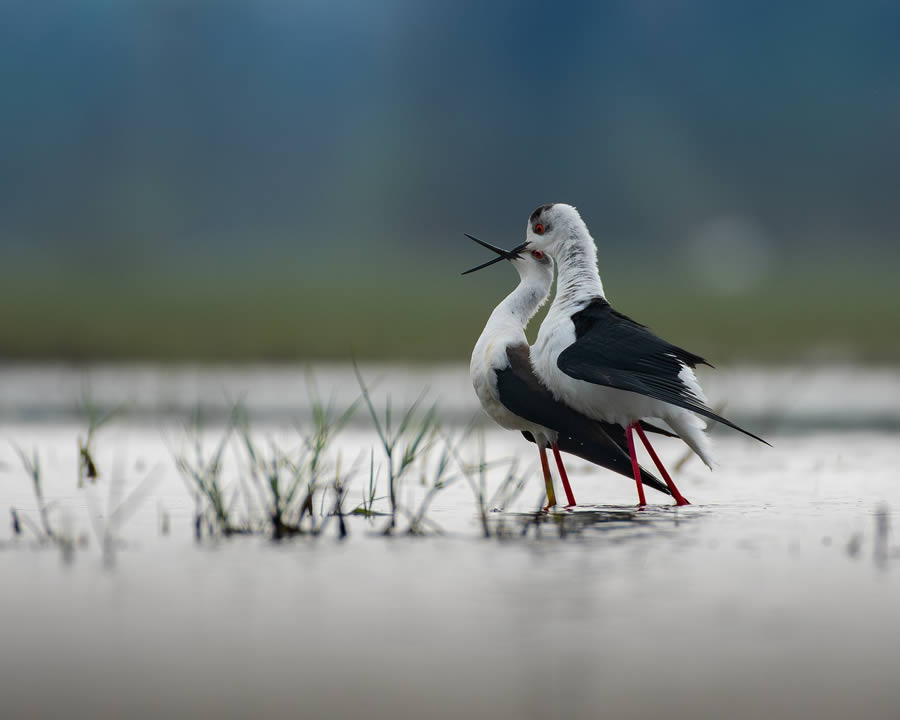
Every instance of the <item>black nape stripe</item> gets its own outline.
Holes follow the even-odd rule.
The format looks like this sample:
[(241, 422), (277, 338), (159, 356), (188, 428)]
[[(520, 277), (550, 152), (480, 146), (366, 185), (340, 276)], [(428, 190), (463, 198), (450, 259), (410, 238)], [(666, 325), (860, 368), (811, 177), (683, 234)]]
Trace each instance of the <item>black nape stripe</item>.
[(537, 221), (543, 211), (548, 210), (553, 207), (553, 203), (542, 205), (535, 209), (531, 215), (529, 221), (532, 224)]

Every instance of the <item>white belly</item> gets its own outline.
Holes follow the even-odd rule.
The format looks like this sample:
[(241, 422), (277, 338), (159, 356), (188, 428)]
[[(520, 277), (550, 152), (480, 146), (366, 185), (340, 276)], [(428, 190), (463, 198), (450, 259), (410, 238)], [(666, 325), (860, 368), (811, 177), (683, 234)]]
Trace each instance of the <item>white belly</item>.
[(546, 370), (547, 384), (555, 389), (559, 399), (580, 412), (592, 418), (625, 426), (639, 419), (652, 417), (667, 420), (674, 412), (678, 414), (685, 412), (681, 409), (637, 393), (595, 384), (572, 378), (561, 371), (555, 364)]
[(492, 365), (500, 363), (499, 358), (505, 359), (505, 348), (502, 355), (495, 358), (494, 345), (486, 343), (482, 347), (480, 342), (476, 347), (470, 367), (470, 374), (474, 389), (485, 411), (493, 421), (505, 429), (530, 432), (544, 447), (557, 441), (557, 433), (549, 428), (533, 423), (509, 411), (499, 399), (495, 369)]

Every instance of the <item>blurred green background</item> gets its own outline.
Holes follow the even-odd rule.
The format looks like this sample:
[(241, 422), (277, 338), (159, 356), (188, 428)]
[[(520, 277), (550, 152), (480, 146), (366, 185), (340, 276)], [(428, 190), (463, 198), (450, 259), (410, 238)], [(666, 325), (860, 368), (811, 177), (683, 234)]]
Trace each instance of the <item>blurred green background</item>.
[(509, 247), (521, 241), (528, 215), (538, 203), (561, 201), (578, 205), (598, 243), (602, 276), (613, 304), (667, 337), (716, 361), (900, 361), (900, 302), (897, 297), (900, 160), (900, 6), (887, 1), (743, 4), (695, 1), (594, 3), (335, 1), (8, 0), (0, 5), (0, 67), (4, 100), (0, 118), (0, 359), (253, 361), (357, 358), (465, 361), (490, 309), (515, 284), (515, 272), (502, 266), (463, 279), (458, 272), (485, 259), (463, 231)]

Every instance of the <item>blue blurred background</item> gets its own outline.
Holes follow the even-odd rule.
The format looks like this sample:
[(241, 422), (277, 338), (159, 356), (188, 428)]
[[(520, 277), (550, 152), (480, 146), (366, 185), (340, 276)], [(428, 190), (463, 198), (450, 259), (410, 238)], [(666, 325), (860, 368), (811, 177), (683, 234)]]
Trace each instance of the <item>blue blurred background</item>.
[(502, 266), (462, 279), (457, 273), (485, 258), (463, 231), (508, 247), (520, 242), (529, 212), (539, 203), (561, 201), (578, 205), (599, 245), (601, 270), (611, 299), (620, 309), (702, 354), (723, 360), (900, 360), (900, 302), (896, 297), (900, 171), (900, 6), (893, 2), (749, 3), (632, 1), (615, 3), (281, 1), (5, 0), (0, 6), (0, 72), (2, 79), (0, 194), (0, 359), (296, 360), (350, 357), (464, 361), (493, 303), (513, 286), (516, 274)]

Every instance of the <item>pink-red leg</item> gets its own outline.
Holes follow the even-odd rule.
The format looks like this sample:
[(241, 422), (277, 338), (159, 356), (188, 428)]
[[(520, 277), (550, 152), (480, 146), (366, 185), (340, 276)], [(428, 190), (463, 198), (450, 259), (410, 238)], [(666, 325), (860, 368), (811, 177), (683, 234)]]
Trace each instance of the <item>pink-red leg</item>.
[(554, 456), (560, 475), (561, 480), (568, 502), (568, 506), (576, 506), (576, 501), (567, 476), (557, 443), (553, 443), (552, 448)]
[(549, 467), (549, 464), (545, 448), (541, 447), (539, 449), (543, 474), (544, 476), (548, 504), (543, 508), (546, 512), (550, 508), (556, 505), (556, 500), (555, 493)]
[(668, 473), (648, 439), (643, 428), (638, 424), (633, 425), (649, 453), (657, 468), (662, 475), (678, 506), (689, 505), (689, 501), (685, 498), (681, 494)]
[(639, 464), (637, 459), (635, 446), (633, 438), (633, 431), (634, 424), (629, 424), (626, 428), (626, 433), (630, 456), (639, 499), (639, 506), (645, 506), (646, 502), (641, 476)]

